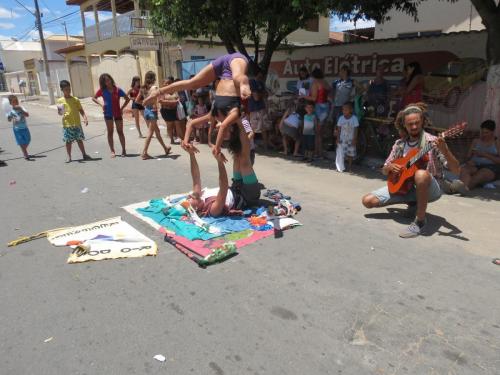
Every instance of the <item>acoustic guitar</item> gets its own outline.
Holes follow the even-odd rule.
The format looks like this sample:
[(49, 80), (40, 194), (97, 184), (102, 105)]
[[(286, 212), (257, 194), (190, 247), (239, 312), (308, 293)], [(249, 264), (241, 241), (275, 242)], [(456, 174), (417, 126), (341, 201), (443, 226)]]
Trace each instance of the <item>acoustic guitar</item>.
[[(407, 153), (404, 157), (392, 161), (392, 163), (402, 166), (401, 172), (397, 174), (390, 172), (389, 171), (387, 185), (388, 183), (388, 189), (391, 194), (395, 194), (404, 195), (410, 190), (413, 185), (413, 179), (415, 174), (418, 169), (423, 169), (427, 161), (428, 163), (427, 156), (428, 152), (435, 147), (433, 143), (429, 142), (421, 149), (416, 148), (409, 151)], [(452, 138), (462, 134), (466, 126), (465, 121), (441, 133), (440, 138)]]

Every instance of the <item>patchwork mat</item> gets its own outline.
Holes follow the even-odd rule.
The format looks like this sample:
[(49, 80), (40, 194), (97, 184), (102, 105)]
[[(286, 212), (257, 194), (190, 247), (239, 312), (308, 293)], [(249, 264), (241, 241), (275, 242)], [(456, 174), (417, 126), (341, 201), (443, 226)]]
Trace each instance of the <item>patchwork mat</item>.
[[(266, 230), (257, 230), (251, 227), (250, 223), (243, 217), (202, 218), (204, 221), (220, 230), (220, 233), (216, 234), (211, 233), (181, 219), (177, 220), (170, 215), (165, 215), (163, 209), (167, 206), (164, 202), (176, 202), (186, 197), (186, 194), (175, 194), (162, 199), (155, 199), (148, 201), (141, 202), (122, 207), (129, 213), (147, 223), (162, 233), (167, 234), (182, 245), (186, 246), (200, 256), (205, 257), (212, 253), (213, 250), (228, 242), (233, 242), (238, 249), (274, 234), (274, 229), (271, 224), (271, 228)], [(283, 218), (278, 220), (281, 229), (293, 226), (300, 225), (299, 221), (289, 218)]]

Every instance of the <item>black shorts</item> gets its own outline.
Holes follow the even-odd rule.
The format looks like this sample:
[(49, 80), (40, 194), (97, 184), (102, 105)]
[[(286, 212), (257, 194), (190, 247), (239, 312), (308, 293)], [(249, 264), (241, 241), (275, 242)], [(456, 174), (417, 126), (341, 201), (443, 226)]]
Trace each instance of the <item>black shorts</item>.
[(132, 106), (131, 108), (133, 109), (144, 110), (144, 108), (141, 104), (137, 103), (134, 101), (132, 102)]
[(225, 116), (234, 108), (240, 109), (241, 105), (241, 101), (239, 97), (233, 96), (224, 96), (216, 95), (215, 97), (214, 104), (212, 109), (212, 113), (214, 116), (219, 112)]
[(104, 116), (104, 119), (107, 121), (123, 121), (123, 118), (121, 116), (117, 117), (108, 116)]
[(161, 108), (160, 112), (162, 117), (164, 121), (172, 122), (177, 120), (177, 108), (170, 109), (168, 108)]
[(315, 147), (315, 135), (302, 135), (302, 146), (305, 151), (313, 151)]
[(242, 210), (258, 206), (261, 192), (261, 184), (258, 182), (250, 184), (245, 184), (240, 181), (233, 183), (230, 189), (233, 194), (234, 199), (234, 203), (233, 208), (235, 209)]

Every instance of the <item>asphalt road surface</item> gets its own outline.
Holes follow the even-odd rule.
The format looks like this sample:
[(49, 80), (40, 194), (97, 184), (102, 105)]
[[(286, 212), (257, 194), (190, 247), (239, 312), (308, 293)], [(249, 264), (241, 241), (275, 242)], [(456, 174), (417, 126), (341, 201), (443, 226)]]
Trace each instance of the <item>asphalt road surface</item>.
[[(60, 122), (54, 110), (27, 104), (32, 140), (29, 152), (38, 155), (34, 162), (22, 159), (8, 123), (1, 121), (0, 156), (8, 165), (0, 168), (1, 201), (0, 296), (0, 374), (15, 374), (199, 374), (206, 375), (253, 374), (500, 374), (500, 267), (491, 264), (491, 258), (499, 255), (500, 202), (496, 193), (469, 198), (445, 196), (429, 207), (430, 235), (404, 241), (396, 235), (409, 223), (396, 210), (380, 209), (368, 211), (361, 206), (359, 197), (384, 183), (382, 176), (368, 168), (357, 167), (354, 174), (338, 174), (326, 164), (311, 166), (277, 157), (257, 155), (255, 171), (263, 184), (284, 191), (302, 204), (303, 210), (297, 217), (304, 226), (286, 231), (282, 239), (268, 238), (244, 248), (235, 258), (203, 270), (162, 240), (160, 233), (122, 210), (124, 205), (191, 189), (187, 155), (176, 145), (172, 157), (142, 161), (138, 155), (143, 145), (129, 121), (125, 127), (130, 157), (110, 159), (102, 121), (92, 121), (86, 130), (88, 154), (101, 160), (66, 164)], [(159, 244), (159, 256), (134, 259), (113, 260), (67, 265), (68, 249), (52, 247), (44, 238), (8, 249), (5, 244), (20, 236), (54, 228), (88, 223), (118, 215)], [(200, 158), (203, 185), (214, 186), (217, 182), (216, 165), (204, 146)], [(153, 139), (151, 155), (162, 154), (158, 143)], [(152, 359), (157, 353), (166, 356), (165, 363)], [(75, 147), (74, 158), (81, 156)]]

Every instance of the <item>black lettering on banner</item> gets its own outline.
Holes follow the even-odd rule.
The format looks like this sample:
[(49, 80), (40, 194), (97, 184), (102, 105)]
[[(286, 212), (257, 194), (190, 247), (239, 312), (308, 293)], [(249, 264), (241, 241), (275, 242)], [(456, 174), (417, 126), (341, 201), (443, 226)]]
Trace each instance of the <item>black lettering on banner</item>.
[(111, 250), (109, 249), (105, 250), (101, 250), (100, 253), (103, 254), (107, 254), (111, 252)]
[(130, 248), (122, 248), (120, 251), (123, 253), (127, 253), (133, 250)]
[(89, 251), (88, 254), (90, 256), (95, 256), (99, 254), (99, 251)]

